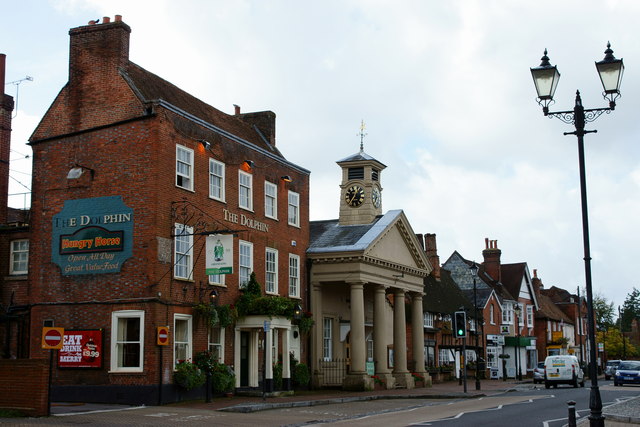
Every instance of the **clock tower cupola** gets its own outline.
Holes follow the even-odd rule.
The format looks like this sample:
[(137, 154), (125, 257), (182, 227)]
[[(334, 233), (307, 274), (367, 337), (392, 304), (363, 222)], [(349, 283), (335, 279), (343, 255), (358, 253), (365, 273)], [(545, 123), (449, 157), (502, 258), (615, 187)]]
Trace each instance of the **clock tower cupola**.
[(342, 169), (339, 224), (344, 225), (371, 224), (377, 216), (382, 214), (382, 199), (381, 172), (386, 166), (364, 152), (363, 142), (365, 126), (363, 121), (360, 128), (360, 152), (338, 161), (337, 163)]

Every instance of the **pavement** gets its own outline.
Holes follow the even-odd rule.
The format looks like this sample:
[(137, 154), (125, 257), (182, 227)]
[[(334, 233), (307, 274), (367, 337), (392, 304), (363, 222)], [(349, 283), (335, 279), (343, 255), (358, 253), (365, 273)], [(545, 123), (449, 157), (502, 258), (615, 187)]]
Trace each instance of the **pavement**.
[[(298, 391), (292, 396), (269, 397), (236, 395), (229, 397), (214, 397), (211, 402), (193, 401), (163, 405), (164, 409), (177, 408), (190, 408), (202, 410), (246, 413), (278, 408), (288, 408), (384, 399), (404, 399), (408, 398), (447, 399), (473, 398), (498, 394), (510, 391), (530, 389), (533, 385), (530, 379), (524, 381), (506, 380), (481, 380), (480, 390), (475, 390), (475, 380), (467, 382), (467, 393), (457, 381), (439, 383), (427, 388), (380, 390), (365, 392), (350, 392), (339, 390), (320, 390)], [(610, 427), (628, 426), (632, 424), (640, 425), (640, 397), (603, 408), (605, 419), (605, 426)], [(60, 416), (98, 411), (123, 411), (137, 408), (123, 405), (113, 405), (54, 402), (51, 406), (51, 415)], [(577, 425), (583, 427), (589, 425), (588, 419), (584, 417), (579, 419)]]

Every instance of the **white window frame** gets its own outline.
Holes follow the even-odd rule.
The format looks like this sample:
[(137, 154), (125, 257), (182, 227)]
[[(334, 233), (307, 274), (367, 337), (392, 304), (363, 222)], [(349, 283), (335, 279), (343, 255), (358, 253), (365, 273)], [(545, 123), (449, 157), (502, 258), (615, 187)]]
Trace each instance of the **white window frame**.
[(209, 163), (209, 197), (215, 200), (225, 202), (225, 164), (217, 160), (210, 158)]
[[(224, 363), (225, 337), (225, 328), (218, 326), (208, 328), (208, 349), (210, 353), (213, 353), (213, 349), (217, 349), (219, 357), (217, 359), (217, 363)], [(212, 331), (217, 329), (218, 333), (219, 341), (217, 342), (212, 339)]]
[(277, 204), (277, 197), (278, 189), (277, 185), (266, 180), (264, 184), (265, 206), (264, 205), (265, 213), (265, 217), (277, 219), (277, 211), (278, 213)]
[(289, 254), (288, 273), (289, 280), (288, 293), (289, 297), (298, 298), (300, 297), (300, 256), (293, 254)]
[(12, 240), (10, 244), (10, 268), (9, 275), (23, 275), (28, 274), (29, 248), (29, 239), (20, 239), (18, 240)]
[(324, 317), (323, 320), (323, 350), (322, 348), (323, 361), (332, 361), (333, 355), (333, 319), (329, 317)]
[[(185, 345), (186, 347), (185, 358), (179, 361), (192, 361), (193, 341), (192, 316), (187, 314), (174, 313), (173, 338), (173, 363), (174, 369), (177, 364), (179, 360), (177, 358), (177, 347), (180, 345)], [(186, 341), (178, 341), (178, 330), (177, 323), (179, 322), (186, 322), (187, 326), (186, 337)]]
[(518, 317), (518, 325), (520, 328), (524, 326), (525, 311), (524, 308), (523, 304), (519, 303), (517, 303), (518, 308), (519, 306), (520, 312), (520, 313)]
[(495, 325), (495, 305), (492, 303), (490, 306), (490, 324)]
[[(192, 280), (193, 268), (193, 228), (183, 224), (175, 223), (174, 242), (174, 279)], [(186, 250), (181, 250), (186, 247)]]
[(226, 286), (225, 281), (225, 274), (218, 274), (214, 275), (208, 275), (208, 283), (211, 285), (222, 286)]
[(253, 177), (252, 175), (241, 170), (238, 170), (238, 203), (239, 207), (246, 210), (253, 211)]
[(423, 327), (426, 328), (433, 328), (434, 326), (434, 314), (430, 312), (424, 312), (423, 315)]
[(534, 327), (533, 316), (533, 306), (531, 305), (527, 305), (526, 308), (526, 310), (527, 324), (529, 328), (533, 328)]
[(246, 288), (247, 284), (250, 279), (250, 276), (253, 271), (253, 245), (251, 242), (240, 240), (239, 243), (239, 254), (238, 258), (239, 268), (239, 287), (242, 289)]
[(502, 316), (502, 324), (510, 324), (508, 325), (514, 324), (513, 308), (513, 304), (511, 303), (505, 303), (503, 307)]
[(271, 248), (267, 247), (265, 251), (265, 292), (268, 294), (278, 294), (278, 250)]
[(288, 224), (294, 226), (299, 227), (300, 223), (300, 194), (289, 190), (288, 193)]
[[(194, 150), (179, 144), (176, 147), (176, 186), (193, 192), (194, 184)], [(182, 155), (189, 157), (185, 159)], [(187, 169), (183, 170), (180, 169)]]
[[(145, 351), (144, 346), (145, 318), (145, 314), (144, 310), (124, 310), (112, 312), (111, 333), (111, 349), (110, 372), (143, 372), (144, 366), (144, 357)], [(137, 319), (139, 323), (139, 335), (138, 340), (132, 341), (127, 341), (119, 338), (118, 328), (120, 319)], [(123, 353), (120, 346), (134, 344), (139, 344), (139, 353), (138, 366), (128, 367), (121, 366), (120, 360)]]

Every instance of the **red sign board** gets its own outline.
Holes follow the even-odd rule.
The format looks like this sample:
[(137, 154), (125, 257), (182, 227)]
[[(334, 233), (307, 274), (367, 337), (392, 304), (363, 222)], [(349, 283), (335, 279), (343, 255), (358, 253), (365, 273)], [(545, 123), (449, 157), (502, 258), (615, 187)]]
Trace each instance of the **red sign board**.
[(63, 342), (64, 328), (48, 327), (44, 327), (42, 335), (42, 349), (58, 349), (62, 348)]
[(102, 332), (101, 328), (96, 330), (66, 330), (64, 333), (63, 345), (59, 352), (58, 361), (59, 368), (102, 368), (103, 353)]
[(168, 345), (169, 343), (169, 327), (167, 326), (160, 326), (158, 327), (157, 328), (157, 345)]

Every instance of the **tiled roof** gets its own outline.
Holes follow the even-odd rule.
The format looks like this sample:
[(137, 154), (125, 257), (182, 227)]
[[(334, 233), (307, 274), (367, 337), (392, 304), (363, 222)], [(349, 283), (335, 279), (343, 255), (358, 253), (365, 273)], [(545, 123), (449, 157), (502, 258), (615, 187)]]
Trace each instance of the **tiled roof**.
[(566, 323), (571, 324), (575, 323), (571, 319), (562, 312), (548, 296), (544, 294), (542, 290), (538, 296), (538, 300), (539, 308), (535, 313), (535, 317), (542, 319), (548, 319), (558, 321), (563, 321)]
[(366, 160), (367, 161), (375, 161), (381, 164), (379, 161), (374, 158), (363, 151), (359, 151), (358, 153), (352, 155), (338, 161), (337, 163), (348, 162), (353, 162)]
[(238, 116), (227, 114), (209, 105), (156, 75), (129, 61), (127, 68), (120, 71), (138, 97), (145, 103), (157, 102), (161, 100), (205, 122), (223, 130), (223, 133), (229, 133), (264, 150), (276, 156), (283, 158), (282, 154), (261, 135), (259, 131), (251, 124), (244, 121)]
[(339, 252), (350, 251), (362, 251), (369, 247), (381, 234), (382, 232), (402, 214), (402, 210), (391, 210), (385, 214), (377, 217), (371, 224), (353, 225), (340, 225), (338, 220), (314, 221), (310, 221), (310, 244), (307, 253)]
[(463, 307), (467, 309), (469, 313), (473, 313), (473, 305), (465, 296), (453, 280), (449, 271), (445, 269), (441, 269), (441, 280), (436, 280), (432, 275), (426, 276), (424, 290), (425, 294), (423, 298), (423, 308), (424, 312), (451, 314)]

